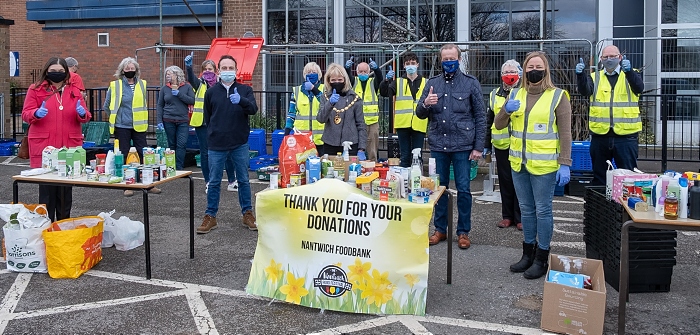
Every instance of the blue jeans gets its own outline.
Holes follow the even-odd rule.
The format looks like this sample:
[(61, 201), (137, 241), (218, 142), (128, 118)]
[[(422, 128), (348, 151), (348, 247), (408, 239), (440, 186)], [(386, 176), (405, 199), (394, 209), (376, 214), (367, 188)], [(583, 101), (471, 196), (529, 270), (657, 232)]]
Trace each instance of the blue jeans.
[(189, 125), (185, 122), (180, 123), (164, 122), (163, 124), (167, 137), (169, 147), (175, 150), (176, 164), (176, 170), (183, 170), (186, 152), (187, 141), (189, 134)]
[[(470, 192), (470, 175), (471, 163), (469, 159), (471, 151), (447, 152), (443, 152), (431, 151), (431, 156), (435, 158), (436, 162), (436, 169), (439, 175), (440, 181), (440, 185), (449, 188), (450, 176), (450, 165), (453, 164), (454, 175), (457, 192), (457, 206), (458, 212), (457, 235), (464, 234), (469, 234), (471, 227), (472, 196)], [(453, 213), (448, 213), (448, 195), (443, 195), (439, 200), (435, 207), (434, 222), (436, 230), (441, 233), (446, 233), (447, 225), (447, 215), (453, 215)]]
[(512, 171), (513, 182), (519, 202), (525, 243), (532, 244), (537, 242), (540, 249), (549, 250), (553, 232), (553, 218), (552, 207), (553, 195), (556, 184), (556, 172), (542, 175), (531, 175), (523, 165), (520, 172)]
[(249, 159), (249, 147), (247, 143), (241, 145), (230, 151), (221, 151), (209, 150), (208, 154), (209, 158), (210, 179), (207, 195), (207, 209), (204, 213), (216, 218), (219, 206), (221, 183), (223, 174), (223, 170), (227, 160), (231, 159), (233, 160), (239, 186), (238, 193), (239, 204), (241, 208), (241, 212), (244, 213), (248, 210), (252, 210), (251, 197), (251, 192), (248, 175)]
[[(207, 125), (203, 125), (195, 128), (196, 135), (198, 139), (200, 152), (200, 163), (201, 169), (205, 182), (209, 184), (209, 177), (210, 173), (209, 166), (208, 150), (207, 131)], [(225, 169), (226, 169), (229, 183), (233, 183), (236, 179), (236, 176), (233, 163), (233, 160), (229, 158), (226, 162)]]
[(606, 185), (606, 172), (608, 168), (606, 161), (614, 159), (617, 168), (632, 170), (637, 167), (638, 149), (638, 134), (624, 136), (606, 136), (592, 135), (590, 146), (590, 153), (594, 177), (591, 185)]
[(398, 137), (400, 152), (400, 167), (410, 167), (412, 162), (412, 155), (411, 151), (415, 148), (422, 148), (424, 143), (425, 133), (414, 130), (411, 128), (397, 128), (396, 131)]

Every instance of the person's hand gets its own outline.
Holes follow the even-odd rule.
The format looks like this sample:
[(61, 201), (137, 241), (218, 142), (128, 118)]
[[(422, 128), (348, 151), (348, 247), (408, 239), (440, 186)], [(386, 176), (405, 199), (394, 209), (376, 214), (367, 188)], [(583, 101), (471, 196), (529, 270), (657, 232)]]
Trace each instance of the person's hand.
[(576, 66), (575, 70), (576, 74), (580, 74), (583, 73), (584, 69), (585, 69), (585, 65), (583, 59), (584, 58), (580, 58), (579, 62)]
[(191, 67), (193, 62), (193, 58), (194, 52), (191, 52), (191, 54), (185, 57), (184, 62), (186, 67)]
[(486, 158), (487, 156), (491, 154), (491, 150), (487, 148), (484, 148), (483, 152), (482, 153), (482, 158)]
[(431, 106), (437, 104), (438, 100), (438, 95), (434, 93), (433, 92), (433, 86), (431, 86), (429, 90), (428, 94), (425, 100), (424, 101), (424, 105), (427, 106)]
[(241, 98), (237, 91), (237, 88), (234, 88), (234, 93), (229, 96), (231, 103), (235, 105), (239, 104)]
[(179, 94), (179, 90), (177, 89), (171, 89), (171, 91), (173, 96), (177, 96)]
[(560, 165), (560, 167), (556, 174), (556, 180), (558, 184), (558, 186), (562, 187), (570, 182), (570, 167), (566, 165)]
[(76, 109), (77, 112), (80, 117), (84, 117), (86, 114), (86, 109), (81, 105), (81, 101), (80, 98), (77, 102)]
[(477, 160), (482, 157), (482, 152), (481, 152), (477, 150), (472, 150), (469, 159), (473, 161)]
[(393, 71), (391, 64), (389, 67), (389, 71), (387, 72), (386, 77), (387, 80), (391, 80), (393, 79), (395, 75), (395, 71)]
[(358, 160), (361, 161), (367, 160), (366, 154), (364, 150), (360, 149), (357, 154)]
[(351, 56), (349, 60), (345, 62), (345, 68), (350, 69), (354, 63), (353, 58), (354, 60), (354, 56)]
[(339, 101), (340, 97), (340, 95), (336, 93), (336, 91), (334, 88), (331, 97), (330, 95), (329, 102), (333, 105)]
[(378, 66), (376, 62), (371, 59), (373, 58), (369, 58), (370, 61), (369, 64), (371, 70), (374, 70), (378, 68)]
[(49, 109), (45, 108), (45, 102), (42, 102), (42, 104), (39, 109), (36, 110), (34, 114), (35, 116), (36, 117), (40, 119), (46, 116), (48, 112), (48, 110)]
[(312, 90), (314, 86), (307, 78), (305, 83), (304, 84), (304, 90), (306, 91), (310, 91)]
[(507, 101), (504, 107), (507, 113), (510, 114), (520, 109), (520, 101), (518, 100), (512, 100), (512, 99)]
[(284, 132), (284, 136), (290, 135), (292, 133), (293, 129), (291, 128), (285, 128)]
[(632, 70), (630, 61), (626, 58), (626, 55), (623, 55), (623, 58), (620, 64), (623, 72), (628, 72)]
[(163, 123), (158, 123), (156, 126), (157, 130), (162, 131), (164, 130), (164, 126)]

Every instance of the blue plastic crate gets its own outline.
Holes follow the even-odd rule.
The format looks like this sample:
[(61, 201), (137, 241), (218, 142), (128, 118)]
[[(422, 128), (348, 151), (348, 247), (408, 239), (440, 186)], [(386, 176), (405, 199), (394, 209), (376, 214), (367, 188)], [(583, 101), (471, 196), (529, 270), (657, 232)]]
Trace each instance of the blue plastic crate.
[(271, 155), (275, 156), (279, 156), (279, 150), (284, 139), (284, 135), (285, 131), (283, 130), (275, 130), (272, 134), (272, 151)]
[(248, 140), (249, 150), (257, 151), (259, 155), (267, 155), (266, 138), (266, 134), (264, 129), (251, 129)]
[(249, 164), (249, 170), (254, 171), (258, 170), (258, 169), (272, 165), (278, 164), (278, 160), (277, 156), (267, 155), (263, 155), (252, 158), (251, 157)]
[(198, 150), (199, 148), (199, 143), (197, 135), (196, 137), (196, 132), (194, 128), (189, 128), (188, 140), (187, 141), (186, 148), (189, 149), (194, 149)]
[(592, 162), (590, 154), (590, 142), (586, 141), (572, 141), (572, 154), (571, 152), (572, 163), (571, 170), (576, 171), (592, 171)]

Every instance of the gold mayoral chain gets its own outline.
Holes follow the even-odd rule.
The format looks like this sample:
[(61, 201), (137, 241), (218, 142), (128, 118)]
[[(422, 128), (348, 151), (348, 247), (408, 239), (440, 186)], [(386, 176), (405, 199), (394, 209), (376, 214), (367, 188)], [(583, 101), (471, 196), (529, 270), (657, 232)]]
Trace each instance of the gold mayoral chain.
[[(348, 104), (348, 105), (341, 109), (340, 110), (334, 107), (333, 106), (333, 111), (335, 111), (336, 115), (335, 114), (334, 120), (335, 124), (340, 124), (342, 120), (341, 116), (340, 118), (340, 113), (342, 113), (346, 111), (352, 107), (359, 98), (360, 97), (356, 95), (354, 100)], [(329, 96), (325, 98), (329, 99)]]

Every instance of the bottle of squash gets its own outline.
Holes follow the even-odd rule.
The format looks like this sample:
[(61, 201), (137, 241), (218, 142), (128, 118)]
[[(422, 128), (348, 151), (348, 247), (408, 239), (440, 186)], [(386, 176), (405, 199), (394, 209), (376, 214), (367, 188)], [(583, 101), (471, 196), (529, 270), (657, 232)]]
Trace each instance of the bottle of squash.
[(140, 160), (139, 156), (135, 147), (131, 147), (127, 156), (126, 163), (126, 165), (138, 165), (140, 164)]

